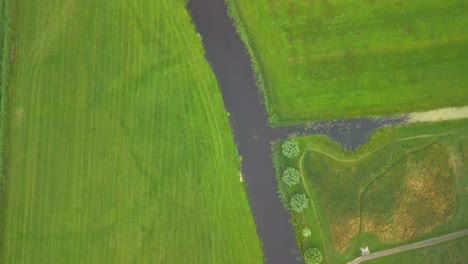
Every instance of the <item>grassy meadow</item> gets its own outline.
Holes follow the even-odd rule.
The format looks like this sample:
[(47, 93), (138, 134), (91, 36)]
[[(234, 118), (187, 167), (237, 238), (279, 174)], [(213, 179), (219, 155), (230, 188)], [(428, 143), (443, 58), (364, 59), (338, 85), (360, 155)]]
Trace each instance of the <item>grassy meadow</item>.
[(405, 1), (395, 0), (369, 1), (347, 1), (341, 0), (319, 1), (289, 0), (227, 0), (239, 31), (252, 57), (259, 81), (264, 91), (271, 122), (275, 124), (289, 124), (317, 120), (413, 112), (452, 106), (464, 106), (468, 100), (468, 26), (468, 5), (465, 1), (451, 0), (444, 1), (438, 0)]
[[(302, 213), (292, 213), (291, 219), (296, 231), (296, 238), (300, 248), (319, 247), (324, 254), (326, 263), (344, 263), (358, 256), (360, 247), (367, 246), (374, 252), (468, 228), (467, 216), (468, 212), (468, 120), (383, 128), (376, 132), (365, 145), (354, 151), (347, 151), (330, 138), (323, 136), (309, 136), (295, 139), (299, 142), (301, 153), (297, 158), (286, 160), (277, 159), (276, 165), (279, 174), (286, 166), (298, 169), (301, 175), (300, 184), (289, 187), (278, 178), (281, 199), (286, 205), (291, 193), (306, 193), (310, 201), (309, 207)], [(310, 228), (313, 234), (308, 238), (301, 236), (304, 227)]]
[(2, 68), (3, 62), (3, 53), (4, 53), (3, 49), (5, 38), (4, 39), (5, 34), (6, 24), (7, 19), (6, 16), (4, 9), (5, 9), (3, 0), (0, 0), (0, 75), (3, 71), (3, 66)]
[(442, 263), (447, 264), (460, 264), (465, 263), (468, 258), (468, 237), (464, 237), (455, 240), (432, 246), (409, 251), (364, 262), (366, 264), (438, 264)]
[[(7, 105), (7, 96), (6, 92), (10, 69), (9, 58), (10, 60), (11, 28), (11, 6), (9, 1), (0, 0), (0, 198), (2, 194), (2, 183), (4, 172), (4, 155), (5, 133), (6, 119), (7, 113), (6, 109)], [(1, 209), (1, 202), (0, 207)]]
[(8, 20), (6, 16), (4, 0), (0, 0), (0, 72), (2, 68), (3, 49), (5, 38), (4, 39), (6, 26)]
[(186, 9), (184, 0), (132, 1), (83, 1), (61, 0), (36, 1), (16, 0), (13, 6), (13, 37), (8, 95), (4, 172), (0, 210), (0, 263), (7, 263), (216, 263), (263, 263), (263, 254), (244, 186), (239, 180), (240, 166), (217, 81), (204, 57), (204, 50)]

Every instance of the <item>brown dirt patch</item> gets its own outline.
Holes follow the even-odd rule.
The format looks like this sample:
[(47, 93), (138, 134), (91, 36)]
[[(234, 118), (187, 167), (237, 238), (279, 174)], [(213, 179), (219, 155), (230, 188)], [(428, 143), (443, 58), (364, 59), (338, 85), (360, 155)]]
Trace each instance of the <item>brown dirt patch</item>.
[(422, 122), (434, 122), (446, 120), (450, 120), (468, 118), (468, 106), (463, 106), (465, 107), (444, 108), (431, 111), (423, 112), (416, 112), (410, 114), (409, 123)]
[(346, 249), (348, 243), (351, 239), (352, 237), (358, 233), (359, 229), (359, 219), (357, 218), (349, 218), (345, 220), (347, 221), (342, 222), (342, 223), (331, 226), (331, 231), (333, 243), (336, 251), (337, 251), (343, 254)]
[(385, 217), (381, 215), (369, 213), (363, 220), (363, 227), (364, 231), (373, 232), (383, 241), (389, 243), (398, 243), (418, 236), (429, 232), (441, 225), (450, 221), (456, 208), (456, 191), (454, 187), (454, 170), (451, 165), (450, 159), (451, 155), (442, 145), (437, 145), (430, 148), (424, 156), (423, 160), (412, 158), (408, 159), (404, 162), (405, 172), (403, 183), (396, 197), (397, 205), (392, 209), (390, 221), (384, 221)]

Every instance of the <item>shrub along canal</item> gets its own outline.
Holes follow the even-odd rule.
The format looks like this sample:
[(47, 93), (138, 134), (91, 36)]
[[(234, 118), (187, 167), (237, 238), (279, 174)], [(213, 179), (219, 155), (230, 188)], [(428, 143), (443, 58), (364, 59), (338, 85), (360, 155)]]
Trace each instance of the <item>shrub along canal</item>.
[(264, 106), (254, 78), (249, 56), (241, 41), (227, 12), (227, 8), (223, 0), (190, 0), (188, 6), (197, 29), (202, 37), (206, 52), (205, 56), (212, 68), (220, 85), (226, 110), (230, 113), (230, 121), (239, 153), (242, 157), (242, 170), (244, 178), (247, 183), (248, 196), (262, 244), (266, 263), (284, 264), (295, 263), (304, 263), (295, 240), (293, 228), (289, 221), (289, 215), (286, 209), (281, 205), (277, 192), (277, 186), (271, 156), (271, 142), (276, 139), (286, 137), (291, 134), (301, 135), (318, 133), (328, 135), (349, 149), (353, 149), (364, 143), (372, 132), (379, 127), (386, 124), (397, 124), (403, 122), (405, 118), (355, 119), (321, 122), (301, 126), (273, 128), (269, 126)]

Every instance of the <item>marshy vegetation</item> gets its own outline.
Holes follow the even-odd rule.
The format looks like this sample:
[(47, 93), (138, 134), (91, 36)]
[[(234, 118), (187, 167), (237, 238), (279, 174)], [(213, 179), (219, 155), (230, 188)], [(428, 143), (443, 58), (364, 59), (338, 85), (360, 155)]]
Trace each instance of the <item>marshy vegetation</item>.
[[(468, 135), (468, 120), (459, 120), (450, 122), (432, 123), (380, 129), (365, 145), (351, 152), (344, 149), (328, 137), (316, 135), (293, 139), (298, 142), (301, 154), (293, 159), (285, 159), (276, 151), (276, 162), (277, 172), (293, 167), (298, 169), (301, 175), (301, 184), (289, 185), (277, 176), (280, 194), (284, 203), (297, 193), (306, 193), (311, 205), (302, 211), (291, 210), (291, 220), (296, 230), (296, 238), (302, 251), (314, 246), (323, 250), (325, 263), (346, 262), (358, 256), (360, 247), (369, 246), (374, 252), (423, 239), (464, 229), (468, 227), (464, 217), (468, 208), (468, 197), (465, 192), (468, 182), (467, 165)], [(303, 235), (304, 227), (311, 230), (309, 237)], [(288, 209), (292, 205), (285, 204)]]

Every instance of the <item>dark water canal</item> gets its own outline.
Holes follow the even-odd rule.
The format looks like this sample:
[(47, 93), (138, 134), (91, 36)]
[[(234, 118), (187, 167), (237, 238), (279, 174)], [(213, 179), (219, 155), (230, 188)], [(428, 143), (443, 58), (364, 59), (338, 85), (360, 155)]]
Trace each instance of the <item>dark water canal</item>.
[(202, 37), (206, 52), (205, 56), (212, 68), (220, 85), (226, 110), (230, 113), (230, 121), (239, 153), (243, 157), (242, 168), (244, 178), (247, 183), (249, 200), (255, 220), (258, 233), (262, 242), (266, 263), (273, 264), (284, 264), (303, 263), (296, 243), (292, 226), (289, 222), (289, 214), (282, 206), (277, 194), (277, 186), (271, 156), (271, 142), (278, 138), (284, 138), (291, 134), (327, 134), (349, 149), (353, 149), (364, 143), (372, 132), (377, 128), (385, 124), (399, 124), (403, 119), (388, 118), (376, 119), (353, 119), (324, 122), (318, 122), (307, 125), (271, 128), (267, 123), (268, 119), (258, 91), (251, 66), (249, 55), (243, 45), (227, 12), (227, 8), (223, 0), (189, 0), (188, 7), (198, 31)]

